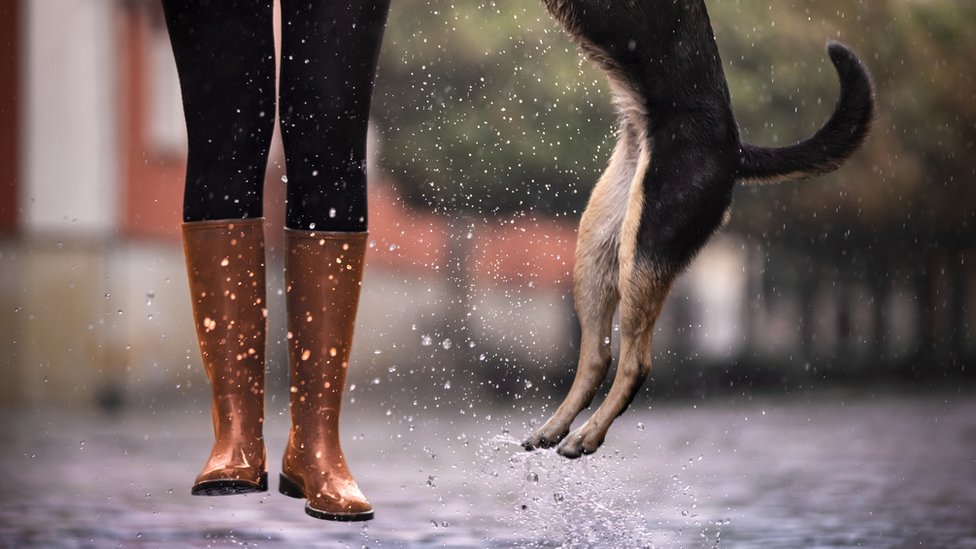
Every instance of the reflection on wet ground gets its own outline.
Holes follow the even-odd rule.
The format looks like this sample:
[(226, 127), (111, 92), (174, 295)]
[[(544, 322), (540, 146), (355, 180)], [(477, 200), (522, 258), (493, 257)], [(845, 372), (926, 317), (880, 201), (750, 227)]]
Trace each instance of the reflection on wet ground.
[(269, 419), (272, 489), (268, 494), (218, 498), (190, 497), (188, 488), (209, 450), (209, 418), (199, 409), (113, 418), (67, 412), (9, 413), (0, 425), (4, 443), (0, 460), (4, 481), (0, 497), (0, 547), (229, 547), (432, 547), (523, 546), (664, 547), (976, 547), (976, 397), (969, 391), (916, 396), (856, 397), (849, 395), (807, 395), (741, 403), (677, 403), (633, 410), (616, 423), (606, 446), (595, 456), (570, 462), (548, 452), (525, 453), (517, 443), (536, 414), (500, 411), (385, 414), (385, 410), (359, 402), (349, 407), (343, 423), (346, 451), (360, 484), (377, 509), (377, 520), (362, 525), (321, 522), (304, 515), (301, 502), (277, 494), (277, 462), (287, 423), (279, 414)]

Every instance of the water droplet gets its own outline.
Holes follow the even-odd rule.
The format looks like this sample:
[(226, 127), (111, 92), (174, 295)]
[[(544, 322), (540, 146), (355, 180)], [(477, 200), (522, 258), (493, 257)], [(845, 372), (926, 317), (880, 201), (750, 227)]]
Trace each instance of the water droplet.
[(450, 349), (453, 345), (451, 339), (447, 338), (448, 339), (443, 340), (441, 344), (442, 347), (446, 350)]
[(530, 482), (538, 482), (539, 480), (538, 474), (534, 472), (531, 472), (527, 475), (526, 480)]
[(432, 343), (432, 339), (428, 334), (427, 336), (426, 334), (422, 336), (421, 341), (422, 346), (430, 346)]

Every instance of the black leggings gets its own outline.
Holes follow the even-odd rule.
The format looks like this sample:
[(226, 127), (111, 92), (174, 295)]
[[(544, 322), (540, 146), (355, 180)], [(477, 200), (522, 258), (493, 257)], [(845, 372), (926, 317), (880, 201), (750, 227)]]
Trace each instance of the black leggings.
[[(282, 54), (280, 76), (280, 110), (282, 135), (288, 176), (286, 225), (291, 228), (333, 231), (364, 231), (367, 225), (366, 138), (374, 75), (390, 0), (282, 0)], [(162, 0), (180, 79), (188, 137), (188, 161), (184, 202), (184, 221), (262, 217), (263, 181), (275, 117), (275, 67), (273, 35), (273, 0)]]

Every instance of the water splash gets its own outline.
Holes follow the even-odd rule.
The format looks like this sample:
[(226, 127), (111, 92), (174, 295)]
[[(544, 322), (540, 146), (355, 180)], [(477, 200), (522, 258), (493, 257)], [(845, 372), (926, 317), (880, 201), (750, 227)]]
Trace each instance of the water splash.
[(551, 450), (526, 452), (517, 440), (506, 434), (486, 439), (479, 450), (480, 474), (485, 484), (497, 492), (497, 498), (507, 503), (511, 512), (499, 518), (509, 528), (519, 531), (522, 539), (533, 540), (529, 546), (586, 547), (655, 547), (654, 539), (668, 535), (649, 528), (646, 513), (657, 513), (656, 504), (640, 498), (635, 477), (627, 470), (634, 462), (612, 457), (593, 456), (580, 460), (567, 460)]

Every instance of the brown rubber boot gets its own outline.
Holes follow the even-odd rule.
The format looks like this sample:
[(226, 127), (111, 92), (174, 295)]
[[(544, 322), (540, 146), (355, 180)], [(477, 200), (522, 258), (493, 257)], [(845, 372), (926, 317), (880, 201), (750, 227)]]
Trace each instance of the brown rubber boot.
[(212, 388), (212, 413), (215, 441), (210, 457), (192, 489), (192, 495), (229, 495), (267, 490), (266, 454), (263, 436), (265, 351), (266, 336), (265, 272), (263, 219), (243, 219), (183, 223), (184, 246), (194, 319), (205, 369)]
[(283, 461), (280, 492), (288, 496), (307, 499), (306, 513), (316, 518), (340, 521), (372, 520), (373, 511), (349, 470), (340, 445), (339, 416), (359, 300), (367, 233), (343, 233), (291, 230), (286, 229), (286, 293), (291, 383), (290, 397), (292, 425)]

